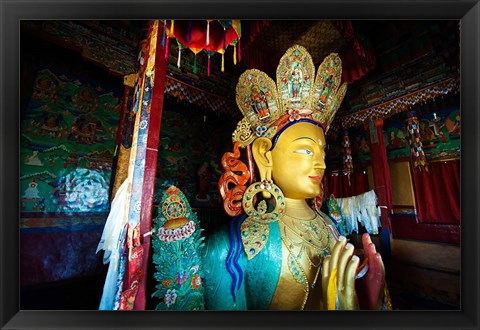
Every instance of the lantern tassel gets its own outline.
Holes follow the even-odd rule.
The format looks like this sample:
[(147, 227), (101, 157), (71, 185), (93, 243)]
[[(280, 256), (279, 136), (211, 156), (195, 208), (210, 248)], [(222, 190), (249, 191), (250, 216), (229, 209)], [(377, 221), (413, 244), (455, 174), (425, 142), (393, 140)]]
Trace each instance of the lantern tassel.
[(226, 52), (222, 52), (222, 56), (221, 67), (221, 72), (224, 72), (224, 53)]
[(206, 45), (208, 46), (210, 43), (210, 22), (211, 21), (207, 20), (207, 24), (206, 37)]
[(170, 33), (173, 37), (174, 34), (174, 20), (171, 20)]
[(207, 71), (208, 76), (210, 76), (210, 56), (208, 56), (208, 60)]
[(178, 56), (177, 63), (177, 67), (180, 68), (181, 56), (181, 47), (179, 44), (178, 51)]
[(233, 58), (233, 62), (235, 66), (237, 63), (236, 49), (236, 45), (234, 45)]
[(226, 48), (226, 29), (224, 26), (224, 31), (223, 46), (224, 51)]

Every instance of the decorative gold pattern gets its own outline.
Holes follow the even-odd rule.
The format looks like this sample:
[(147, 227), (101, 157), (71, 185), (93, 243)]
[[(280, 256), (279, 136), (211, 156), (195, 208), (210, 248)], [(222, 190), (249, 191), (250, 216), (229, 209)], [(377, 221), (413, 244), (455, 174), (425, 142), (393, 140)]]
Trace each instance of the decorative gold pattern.
[[(289, 254), (287, 261), (289, 270), (295, 282), (304, 285), (304, 290), (305, 294), (301, 306), (303, 310), (308, 299), (310, 290), (314, 288), (321, 270), (321, 266), (324, 257), (330, 254), (335, 242), (326, 223), (321, 218), (317, 213), (314, 218), (310, 220), (305, 220), (299, 219), (286, 215), (279, 221), (281, 230), (281, 239)], [(314, 276), (310, 273), (314, 271)], [(308, 264), (308, 270), (305, 268)]]
[(236, 87), (236, 102), (242, 113), (253, 128), (270, 123), (278, 119), (282, 113), (278, 106), (278, 102), (277, 89), (275, 83), (268, 75), (261, 71), (256, 69), (251, 69), (244, 72), (240, 77)]
[(278, 90), (281, 101), (282, 108), (285, 110), (292, 109), (312, 109), (312, 104), (313, 80), (315, 69), (312, 58), (304, 47), (296, 45), (287, 50), (280, 60), (276, 73)]
[(135, 87), (136, 77), (137, 79), (137, 74), (128, 74), (130, 75), (125, 75), (123, 78), (123, 84), (127, 86), (132, 88)]
[[(285, 203), (283, 194), (280, 188), (274, 184), (271, 180), (264, 180), (261, 182), (255, 182), (247, 188), (243, 196), (242, 203), (242, 208), (249, 217), (242, 223), (241, 232), (242, 244), (249, 260), (253, 258), (265, 247), (268, 240), (269, 234), (269, 223), (277, 221), (284, 216), (285, 208)], [(272, 201), (275, 206), (271, 212), (267, 212), (268, 208), (267, 204), (265, 200), (261, 200), (255, 208), (255, 195), (264, 191), (270, 192)]]
[(232, 134), (232, 139), (233, 143), (238, 142), (240, 147), (244, 148), (248, 145), (251, 144), (256, 137), (253, 133), (250, 124), (246, 118), (243, 118), (237, 125), (236, 129), (235, 130)]
[(162, 212), (164, 216), (167, 220), (173, 219), (184, 218), (187, 210), (187, 206), (184, 200), (177, 195), (176, 194), (172, 194), (166, 199), (162, 205)]
[[(159, 21), (158, 20), (154, 20), (152, 30), (152, 37), (150, 38), (149, 53), (152, 54), (156, 54), (156, 45), (158, 30)], [(155, 56), (149, 56), (147, 63), (147, 65), (145, 75), (149, 77), (153, 77), (155, 72)], [(154, 79), (152, 79), (152, 88), (153, 86)]]
[(268, 240), (269, 236), (269, 227), (268, 223), (260, 223), (249, 217), (242, 223), (241, 228), (241, 233), (242, 243), (245, 251), (249, 260), (255, 257), (265, 246)]
[[(277, 84), (265, 73), (256, 69), (247, 70), (240, 77), (236, 89), (236, 102), (244, 116), (233, 135), (234, 141), (242, 141), (242, 148), (254, 140), (255, 136), (273, 138), (280, 128), (288, 123), (302, 118), (306, 118), (320, 123), (326, 132), (346, 93), (346, 83), (340, 86), (342, 74), (342, 64), (338, 54), (333, 53), (326, 57), (320, 66), (316, 76), (313, 61), (310, 55), (304, 47), (296, 45), (287, 50), (280, 60), (276, 73)], [(241, 140), (241, 136), (249, 137)], [(249, 128), (251, 133), (246, 132)]]
[[(251, 220), (261, 223), (265, 223), (274, 222), (280, 219), (284, 215), (285, 209), (285, 205), (284, 196), (280, 188), (271, 182), (267, 188), (263, 182), (256, 182), (249, 186), (245, 192), (242, 201), (242, 207)], [(264, 199), (260, 202), (259, 202), (256, 210), (254, 204), (255, 201), (254, 196), (263, 191), (268, 191), (273, 197), (275, 206), (273, 211), (267, 213), (267, 205)]]
[(119, 146), (119, 151), (116, 170), (115, 174), (114, 185), (112, 191), (112, 201), (115, 196), (117, 191), (120, 187), (120, 186), (127, 177), (128, 175), (128, 170), (130, 154), (130, 148), (125, 148), (121, 143)]

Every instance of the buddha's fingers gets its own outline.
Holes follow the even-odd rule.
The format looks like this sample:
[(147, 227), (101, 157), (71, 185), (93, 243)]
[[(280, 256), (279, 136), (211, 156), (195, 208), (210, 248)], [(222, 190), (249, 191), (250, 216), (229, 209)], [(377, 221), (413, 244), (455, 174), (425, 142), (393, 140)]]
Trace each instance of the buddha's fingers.
[(346, 242), (346, 238), (342, 236), (340, 236), (339, 241), (336, 242), (332, 251), (330, 263), (329, 272), (330, 273), (336, 268), (337, 268), (339, 257), (341, 251), (345, 246)]
[(330, 274), (331, 274), (329, 265), (330, 265), (331, 256), (326, 256), (323, 261), (322, 265), (321, 274), (321, 282), (322, 286), (323, 300), (325, 304), (325, 308), (326, 310), (326, 305), (327, 293), (328, 285)]
[(344, 279), (347, 265), (348, 261), (350, 261), (354, 251), (354, 248), (352, 244), (348, 243), (349, 244), (346, 244), (345, 248), (341, 250), (341, 255), (339, 256), (338, 263), (338, 290), (343, 290), (344, 288)]
[(344, 297), (349, 300), (345, 302), (345, 309), (359, 309), (358, 303), (357, 296), (355, 289), (355, 273), (360, 261), (359, 257), (354, 255), (350, 260), (347, 265), (345, 273), (344, 282)]

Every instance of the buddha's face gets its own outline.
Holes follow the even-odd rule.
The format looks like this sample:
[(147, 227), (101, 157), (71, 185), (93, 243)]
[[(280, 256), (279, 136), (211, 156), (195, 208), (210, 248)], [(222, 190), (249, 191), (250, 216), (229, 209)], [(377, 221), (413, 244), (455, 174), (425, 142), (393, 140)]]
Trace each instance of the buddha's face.
[(312, 198), (320, 194), (321, 188), (321, 183), (325, 169), (325, 150), (326, 144), (323, 129), (311, 123), (305, 122), (299, 122), (287, 128), (279, 137), (276, 145), (271, 152), (272, 158), (272, 177), (276, 185), (280, 187), (285, 197), (295, 199), (303, 199)]

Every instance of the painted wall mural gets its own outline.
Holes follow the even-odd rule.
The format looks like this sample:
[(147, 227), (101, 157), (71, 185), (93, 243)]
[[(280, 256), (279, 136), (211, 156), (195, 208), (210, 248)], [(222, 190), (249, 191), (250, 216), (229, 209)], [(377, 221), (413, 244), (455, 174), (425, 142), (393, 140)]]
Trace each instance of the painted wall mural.
[(158, 159), (155, 199), (157, 204), (163, 191), (162, 186), (165, 184), (178, 186), (183, 191), (192, 207), (219, 207), (221, 203), (217, 185), (222, 172), (220, 164), (221, 154), (231, 147), (231, 134), (233, 123), (221, 122), (212, 116), (206, 116), (198, 111), (187, 111), (181, 104), (165, 105), (162, 117), (162, 121)]
[[(370, 152), (369, 138), (368, 133), (362, 125), (348, 129), (349, 138), (351, 147), (351, 155), (353, 162), (353, 168), (355, 172), (355, 165), (368, 163), (371, 159)], [(342, 160), (344, 156), (344, 151), (342, 145), (342, 137), (340, 134), (333, 136), (327, 140), (327, 151), (326, 155), (327, 169), (329, 171), (335, 171), (344, 169)]]
[(35, 80), (32, 97), (22, 118), (21, 124), (20, 161), (20, 213), (38, 213), (65, 212), (108, 212), (109, 208), (108, 194), (116, 133), (121, 106), (118, 91), (104, 88), (96, 82), (92, 82), (50, 68), (38, 70)]
[[(460, 141), (461, 113), (458, 107), (450, 107), (443, 110), (418, 116), (419, 123), (420, 137), (427, 160), (449, 159), (460, 157)], [(405, 123), (401, 121), (384, 126), (384, 137), (387, 150), (387, 155), (389, 160), (410, 156), (409, 144), (406, 140)]]
[[(461, 112), (458, 106), (452, 105), (438, 108), (434, 103), (431, 107), (436, 110), (418, 115), (420, 135), (427, 161), (460, 158), (460, 153)], [(401, 119), (397, 119), (385, 124), (383, 128), (385, 145), (387, 150), (387, 158), (391, 160), (410, 157), (410, 149), (405, 128), (405, 121)], [(353, 162), (353, 166), (368, 163), (371, 159), (368, 133), (363, 126), (356, 126), (348, 129), (350, 139)], [(328, 171), (342, 170), (342, 165), (341, 160), (343, 156), (342, 143), (340, 135), (332, 135), (328, 141), (326, 158), (327, 164)], [(403, 113), (399, 118), (404, 118)]]

